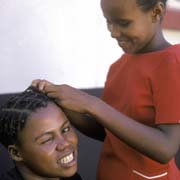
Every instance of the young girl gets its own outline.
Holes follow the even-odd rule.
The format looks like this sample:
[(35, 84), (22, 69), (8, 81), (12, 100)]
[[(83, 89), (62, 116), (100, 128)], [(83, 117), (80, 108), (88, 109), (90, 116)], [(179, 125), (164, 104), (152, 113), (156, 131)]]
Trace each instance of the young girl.
[(180, 144), (180, 83), (179, 79), (180, 75), (180, 45), (172, 45), (166, 41), (163, 35), (161, 25), (166, 9), (166, 0), (101, 0), (101, 5), (104, 16), (107, 21), (107, 25), (112, 37), (116, 39), (119, 45), (125, 52), (120, 59), (111, 65), (108, 73), (102, 98), (102, 100), (71, 87), (67, 85), (56, 85), (44, 80), (35, 80), (32, 84), (48, 94), (51, 97), (56, 98), (57, 103), (66, 109), (73, 124), (81, 131), (87, 135), (99, 139), (104, 139), (104, 142), (98, 168), (97, 175), (97, 180), (143, 180), (147, 179), (170, 180), (180, 180), (180, 173), (174, 159)]
[(81, 180), (80, 176), (76, 174), (77, 168), (77, 145), (78, 141), (76, 133), (71, 127), (70, 123), (61, 109), (51, 99), (41, 92), (38, 91), (33, 88), (30, 88), (25, 91), (14, 96), (5, 104), (0, 108), (0, 141), (8, 150), (15, 164), (15, 168), (4, 174), (0, 175), (0, 180)]

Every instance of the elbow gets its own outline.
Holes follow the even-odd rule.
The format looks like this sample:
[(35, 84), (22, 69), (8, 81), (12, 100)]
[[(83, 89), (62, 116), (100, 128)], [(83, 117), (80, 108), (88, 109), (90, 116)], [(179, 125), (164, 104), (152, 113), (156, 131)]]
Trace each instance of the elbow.
[(156, 161), (157, 161), (161, 164), (166, 164), (174, 158), (177, 152), (178, 151), (174, 151), (176, 150), (169, 148), (171, 149), (165, 148), (163, 150), (158, 153), (158, 157), (156, 157)]
[(166, 157), (164, 157), (160, 159), (157, 161), (161, 164), (166, 164), (173, 158)]
[(154, 160), (161, 164), (166, 164), (170, 161), (171, 161), (174, 156), (165, 155), (161, 155), (158, 157), (154, 158)]

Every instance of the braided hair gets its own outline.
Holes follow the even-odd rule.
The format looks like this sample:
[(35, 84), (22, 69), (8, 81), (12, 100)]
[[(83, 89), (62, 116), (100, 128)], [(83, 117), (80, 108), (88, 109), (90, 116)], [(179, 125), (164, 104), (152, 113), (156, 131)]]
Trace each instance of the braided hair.
[(11, 97), (0, 109), (0, 141), (6, 148), (10, 145), (12, 144), (16, 144), (19, 142), (18, 135), (20, 131), (24, 128), (27, 120), (31, 113), (36, 111), (38, 109), (43, 107), (43, 108), (47, 107), (48, 103), (53, 102), (55, 102), (46, 95), (35, 88), (34, 87), (30, 87), (21, 93), (19, 93)]
[(166, 7), (167, 0), (136, 0), (138, 5), (142, 8), (142, 10), (146, 12), (147, 11), (151, 9), (159, 2), (165, 3), (164, 4)]

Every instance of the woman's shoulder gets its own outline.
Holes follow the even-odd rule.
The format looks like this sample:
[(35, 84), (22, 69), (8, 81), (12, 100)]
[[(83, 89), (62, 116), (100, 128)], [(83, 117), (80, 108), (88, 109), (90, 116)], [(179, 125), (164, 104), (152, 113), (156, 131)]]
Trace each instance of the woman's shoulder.
[(1, 174), (0, 175), (0, 180), (23, 180), (21, 176), (17, 170), (18, 169), (14, 168), (9, 171)]

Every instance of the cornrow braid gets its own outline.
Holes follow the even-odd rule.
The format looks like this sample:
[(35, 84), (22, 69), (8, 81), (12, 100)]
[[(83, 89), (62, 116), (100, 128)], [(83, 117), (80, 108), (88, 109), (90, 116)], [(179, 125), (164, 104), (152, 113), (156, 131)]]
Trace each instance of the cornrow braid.
[(0, 141), (6, 148), (9, 145), (18, 143), (18, 133), (23, 129), (30, 114), (38, 109), (43, 107), (47, 107), (48, 103), (51, 102), (55, 102), (43, 93), (39, 91), (35, 88), (34, 87), (30, 87), (23, 92), (13, 96), (0, 108)]

